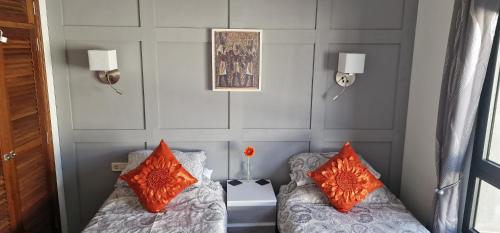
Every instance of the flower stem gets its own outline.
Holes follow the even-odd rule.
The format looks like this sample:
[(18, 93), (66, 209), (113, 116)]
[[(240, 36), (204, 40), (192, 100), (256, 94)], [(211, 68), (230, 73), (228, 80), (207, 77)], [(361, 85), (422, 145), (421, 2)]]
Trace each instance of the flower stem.
[(247, 157), (247, 179), (249, 182), (251, 178), (250, 173), (250, 157)]

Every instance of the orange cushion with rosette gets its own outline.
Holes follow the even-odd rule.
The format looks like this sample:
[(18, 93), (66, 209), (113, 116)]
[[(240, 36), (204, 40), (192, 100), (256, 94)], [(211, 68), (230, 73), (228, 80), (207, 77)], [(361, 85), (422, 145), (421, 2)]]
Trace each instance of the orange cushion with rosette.
[(339, 211), (344, 213), (349, 211), (357, 204), (364, 200), (367, 195), (377, 189), (383, 186), (383, 183), (377, 179), (375, 177), (365, 166), (363, 166), (360, 159), (352, 147), (350, 143), (346, 143), (338, 154), (333, 157), (323, 165), (308, 174), (319, 188), (324, 192), (333, 206)]
[(196, 183), (197, 179), (190, 174), (187, 170), (182, 167), (169, 148), (166, 143), (162, 140), (159, 145), (148, 158), (135, 169), (119, 177), (126, 181), (136, 194), (140, 202), (147, 211), (155, 213), (163, 210), (169, 202), (185, 189), (191, 185)]

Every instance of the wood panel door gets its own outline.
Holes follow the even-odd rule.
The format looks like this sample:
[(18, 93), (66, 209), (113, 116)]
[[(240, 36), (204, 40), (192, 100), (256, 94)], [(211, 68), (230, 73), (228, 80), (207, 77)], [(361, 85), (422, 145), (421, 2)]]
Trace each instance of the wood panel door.
[(1, 157), (0, 182), (0, 233), (7, 232), (58, 232), (58, 225), (57, 202), (53, 154), (51, 142), (50, 125), (48, 109), (46, 81), (43, 65), (43, 52), (40, 48), (40, 28), (39, 21), (35, 16), (33, 0), (0, 0), (0, 29), (8, 39), (7, 43), (0, 43), (0, 152)]
[(0, 0), (0, 21), (4, 21), (22, 23), (34, 23), (34, 14), (32, 14), (33, 10), (34, 4), (33, 0)]
[(7, 233), (11, 232), (11, 225), (13, 225), (11, 221), (11, 217), (10, 216), (14, 213), (10, 213), (11, 209), (8, 207), (12, 206), (12, 198), (10, 194), (10, 190), (8, 191), (7, 192), (6, 177), (4, 171), (4, 164), (3, 160), (4, 159), (0, 160), (0, 233)]

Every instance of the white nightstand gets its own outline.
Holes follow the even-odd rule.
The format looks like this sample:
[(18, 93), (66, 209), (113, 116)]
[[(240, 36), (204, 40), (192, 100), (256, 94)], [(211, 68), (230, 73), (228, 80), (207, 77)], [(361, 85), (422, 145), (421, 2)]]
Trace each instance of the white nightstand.
[(270, 179), (268, 184), (262, 185), (256, 183), (255, 180), (248, 181), (244, 180), (240, 180), (242, 183), (238, 185), (234, 186), (229, 183), (232, 180), (227, 180), (227, 201), (228, 223), (228, 232), (232, 233), (235, 232), (276, 232), (276, 197)]

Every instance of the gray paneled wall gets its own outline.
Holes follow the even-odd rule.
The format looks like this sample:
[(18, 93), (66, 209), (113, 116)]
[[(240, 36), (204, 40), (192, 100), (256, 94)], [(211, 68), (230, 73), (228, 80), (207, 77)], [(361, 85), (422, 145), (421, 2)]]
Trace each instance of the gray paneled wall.
[[(357, 149), (383, 174), (382, 180), (395, 192), (399, 191), (403, 142), (417, 0), (179, 0), (56, 0), (47, 2), (61, 145), (66, 202), (71, 232), (78, 232), (88, 221), (113, 188), (117, 174), (110, 171), (111, 161), (125, 161), (127, 152), (131, 150), (155, 147), (163, 137), (176, 149), (202, 149), (208, 152), (208, 167), (215, 169), (214, 178), (220, 180), (241, 177), (242, 149), (247, 145), (254, 145), (258, 154), (253, 158), (254, 177), (271, 177), (276, 188), (288, 181), (287, 159), (293, 154), (310, 151), (333, 151), (338, 149), (344, 141), (352, 141)], [(263, 90), (258, 93), (211, 92), (211, 71), (210, 28), (263, 28)], [(98, 82), (93, 72), (88, 71), (87, 49), (116, 49), (122, 77), (117, 86), (125, 92), (123, 96), (116, 95), (109, 87)], [(360, 52), (367, 53), (365, 74), (360, 75), (356, 84), (334, 103), (327, 101), (341, 89), (333, 82), (339, 51)]]

